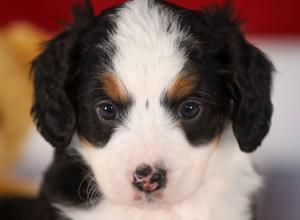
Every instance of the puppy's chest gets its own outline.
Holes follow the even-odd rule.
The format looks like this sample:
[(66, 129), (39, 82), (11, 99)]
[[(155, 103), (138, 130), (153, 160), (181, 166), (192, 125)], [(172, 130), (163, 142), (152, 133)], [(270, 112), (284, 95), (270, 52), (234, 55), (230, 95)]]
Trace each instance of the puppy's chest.
[(121, 207), (110, 204), (101, 204), (91, 209), (81, 210), (77, 209), (77, 210), (71, 209), (67, 210), (65, 209), (63, 213), (68, 217), (74, 220), (109, 220), (107, 219), (116, 220), (213, 220), (209, 216), (209, 211), (208, 207), (196, 207), (191, 204), (191, 206), (182, 206), (180, 207), (156, 209), (157, 208), (149, 209), (142, 209), (127, 207)]
[(72, 220), (249, 220), (250, 217), (246, 206), (235, 202), (215, 201), (219, 205), (216, 205), (213, 201), (209, 199), (205, 201), (191, 201), (169, 208), (163, 208), (159, 209), (155, 208), (146, 208), (148, 209), (125, 206), (118, 206), (104, 201), (92, 208), (88, 209), (62, 208), (63, 214)]

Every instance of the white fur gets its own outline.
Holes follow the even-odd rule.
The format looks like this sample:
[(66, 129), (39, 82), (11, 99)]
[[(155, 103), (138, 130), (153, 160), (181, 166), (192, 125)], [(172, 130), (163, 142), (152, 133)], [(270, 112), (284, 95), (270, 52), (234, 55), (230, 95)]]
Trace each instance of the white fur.
[[(237, 143), (234, 139), (232, 129), (228, 127), (223, 133), (218, 146), (212, 147), (213, 150), (203, 173), (203, 180), (196, 191), (180, 202), (163, 207), (142, 207), (131, 205), (121, 205), (107, 199), (105, 199), (91, 209), (83, 209), (58, 206), (66, 216), (74, 220), (93, 220), (97, 219), (130, 220), (219, 220), (248, 220), (251, 218), (250, 201), (250, 195), (260, 187), (261, 183), (261, 179), (254, 171), (248, 155), (240, 151)], [(75, 148), (81, 147), (75, 135), (73, 142)], [(182, 190), (178, 187), (178, 191)]]
[[(104, 148), (87, 147), (81, 146), (75, 135), (72, 144), (83, 157), (92, 170), (104, 196), (103, 200), (93, 208), (83, 209), (59, 206), (65, 215), (74, 220), (141, 220), (246, 220), (250, 219), (249, 202), (249, 195), (259, 187), (259, 178), (253, 170), (248, 156), (240, 151), (230, 128), (223, 134), (220, 142), (217, 146), (213, 142), (204, 146), (194, 147), (188, 142), (182, 129), (174, 123), (165, 108), (161, 103), (161, 99), (170, 85), (182, 70), (186, 62), (185, 51), (178, 49), (178, 42), (190, 38), (186, 30), (181, 30), (178, 26), (178, 18), (167, 10), (155, 5), (150, 1), (135, 0), (127, 3), (118, 13), (116, 30), (111, 36), (112, 42), (116, 47), (111, 72), (117, 75), (134, 101), (124, 125), (118, 127)], [(163, 196), (150, 202), (145, 199), (135, 200), (137, 192), (132, 186), (132, 174), (137, 167), (142, 164), (152, 165), (156, 163), (162, 163), (167, 171), (167, 187), (162, 191)], [(149, 108), (144, 107), (148, 100)]]

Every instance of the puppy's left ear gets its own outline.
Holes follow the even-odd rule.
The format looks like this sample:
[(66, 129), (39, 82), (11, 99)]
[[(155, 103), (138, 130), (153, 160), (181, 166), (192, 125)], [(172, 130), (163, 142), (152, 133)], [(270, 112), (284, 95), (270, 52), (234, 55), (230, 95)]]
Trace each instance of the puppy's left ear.
[(207, 23), (210, 27), (209, 47), (212, 51), (213, 55), (221, 67), (220, 74), (229, 92), (229, 97), (232, 101), (231, 118), (234, 133), (242, 151), (247, 152), (252, 152), (259, 146), (269, 130), (272, 114), (271, 91), (271, 86), (273, 66), (263, 52), (249, 43), (240, 29), (240, 21), (235, 17), (233, 8), (229, 2), (223, 7), (208, 8), (205, 12), (207, 19)]
[(233, 103), (232, 113), (231, 117), (232, 121), (233, 130), (241, 150), (247, 152), (252, 152), (259, 146), (269, 130), (273, 108), (271, 101), (271, 85), (273, 66), (263, 53), (257, 48), (248, 43), (241, 34), (236, 41), (238, 44), (233, 46), (232, 51), (233, 55), (232, 66), (233, 74), (228, 85), (231, 91)]

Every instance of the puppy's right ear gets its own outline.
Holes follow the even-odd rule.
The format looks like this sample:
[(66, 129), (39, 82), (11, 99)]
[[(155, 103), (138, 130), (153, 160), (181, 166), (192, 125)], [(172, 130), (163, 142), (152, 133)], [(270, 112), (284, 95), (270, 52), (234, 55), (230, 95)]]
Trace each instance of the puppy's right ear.
[(42, 135), (49, 143), (55, 147), (66, 147), (70, 141), (75, 128), (75, 117), (73, 109), (65, 89), (65, 85), (67, 84), (69, 76), (69, 70), (72, 62), (72, 58), (71, 54), (74, 49), (75, 40), (70, 31), (67, 31), (60, 34), (54, 39), (49, 42), (44, 50), (33, 62), (32, 69), (34, 76), (34, 102), (32, 110), (32, 114), (39, 130)]
[(46, 45), (43, 52), (33, 61), (32, 70), (34, 77), (34, 101), (32, 109), (32, 113), (38, 129), (44, 138), (55, 147), (60, 148), (64, 148), (68, 146), (75, 129), (75, 115), (71, 100), (70, 89), (74, 80), (76, 71), (76, 62), (77, 64), (79, 59), (78, 50), (78, 44), (79, 38), (82, 32), (93, 23), (94, 14), (90, 2), (86, 0), (84, 7), (76, 7), (73, 9), (74, 23), (65, 31), (61, 33), (49, 42)]

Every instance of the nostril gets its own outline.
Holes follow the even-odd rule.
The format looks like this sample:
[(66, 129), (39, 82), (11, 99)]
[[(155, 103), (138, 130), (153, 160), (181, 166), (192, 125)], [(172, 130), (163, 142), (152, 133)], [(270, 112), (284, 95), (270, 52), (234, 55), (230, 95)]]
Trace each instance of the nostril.
[(150, 180), (151, 183), (155, 183), (155, 182), (159, 183), (162, 182), (163, 178), (162, 174), (160, 173), (154, 173)]
[(139, 190), (144, 191), (144, 184), (142, 182), (138, 182), (134, 184), (136, 188), (137, 187)]
[(142, 165), (141, 165), (136, 169), (135, 174), (136, 176), (141, 177), (146, 177), (150, 175), (153, 171), (151, 167), (151, 166), (144, 164)]
[(158, 183), (159, 185), (163, 185), (164, 181), (165, 183), (166, 177), (166, 171), (161, 169), (159, 170), (153, 174), (150, 180), (151, 183)]

